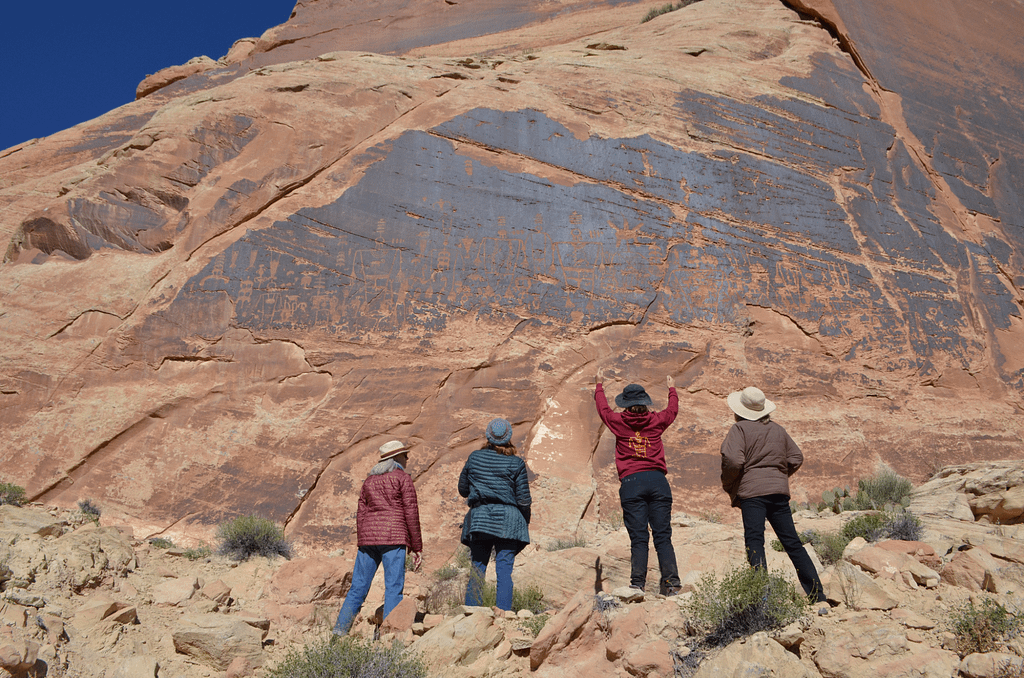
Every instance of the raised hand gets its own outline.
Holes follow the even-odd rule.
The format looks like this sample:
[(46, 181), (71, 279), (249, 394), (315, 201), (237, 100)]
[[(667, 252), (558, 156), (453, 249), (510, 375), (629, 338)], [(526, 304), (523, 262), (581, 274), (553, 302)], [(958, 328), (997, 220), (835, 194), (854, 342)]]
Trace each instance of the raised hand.
[(597, 384), (603, 383), (603, 378), (602, 369), (598, 368), (596, 372), (595, 383), (599, 383)]
[(674, 379), (671, 375), (667, 375), (666, 378), (667, 387), (672, 389), (675, 385)]

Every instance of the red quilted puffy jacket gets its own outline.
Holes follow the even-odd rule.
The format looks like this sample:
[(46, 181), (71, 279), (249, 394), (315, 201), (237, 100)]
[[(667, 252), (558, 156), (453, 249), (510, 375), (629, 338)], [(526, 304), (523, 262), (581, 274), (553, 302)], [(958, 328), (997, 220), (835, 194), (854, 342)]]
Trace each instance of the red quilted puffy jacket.
[(359, 546), (383, 545), (405, 545), (411, 552), (421, 552), (423, 547), (419, 520), (417, 496), (411, 476), (400, 467), (387, 473), (369, 476), (363, 483), (357, 509), (357, 533)]

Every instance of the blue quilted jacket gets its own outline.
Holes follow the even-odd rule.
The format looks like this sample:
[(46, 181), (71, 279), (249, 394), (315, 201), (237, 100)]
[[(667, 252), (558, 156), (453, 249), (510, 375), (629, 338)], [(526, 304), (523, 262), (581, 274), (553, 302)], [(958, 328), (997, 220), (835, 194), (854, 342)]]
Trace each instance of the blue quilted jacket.
[(470, 508), (464, 520), (461, 540), (465, 545), (479, 539), (501, 538), (521, 542), (523, 546), (529, 543), (528, 525), (532, 501), (528, 481), (528, 471), (522, 459), (516, 456), (508, 456), (489, 449), (481, 449), (471, 453), (460, 475), (458, 487), (461, 496), (466, 497)]

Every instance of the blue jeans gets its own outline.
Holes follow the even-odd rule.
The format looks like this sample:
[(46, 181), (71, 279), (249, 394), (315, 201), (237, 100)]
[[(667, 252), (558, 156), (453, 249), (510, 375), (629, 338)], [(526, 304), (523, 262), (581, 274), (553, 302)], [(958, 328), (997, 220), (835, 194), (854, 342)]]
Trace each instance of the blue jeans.
[(522, 542), (497, 538), (489, 539), (477, 539), (469, 544), (473, 570), (467, 586), (465, 605), (482, 606), (482, 590), (486, 570), (492, 549), (496, 550), (495, 563), (497, 583), (496, 588), (496, 606), (503, 610), (512, 610), (513, 586), (511, 575), (516, 554), (522, 547)]
[(816, 602), (822, 602), (826, 600), (822, 585), (813, 563), (800, 541), (792, 517), (788, 496), (779, 494), (743, 499), (739, 501), (744, 529), (744, 538), (748, 561), (752, 567), (766, 568), (766, 560), (764, 538), (764, 525), (767, 520), (792, 561), (805, 594)]
[(631, 544), (631, 568), (630, 585), (645, 589), (648, 561), (649, 538), (648, 525), (652, 536), (660, 567), (660, 589), (663, 594), (680, 585), (677, 563), (671, 539), (671, 527), (672, 493), (665, 474), (655, 470), (634, 473), (623, 478), (619, 490), (620, 500), (623, 512), (623, 521), (629, 535)]
[(333, 629), (334, 634), (339, 635), (347, 634), (367, 595), (379, 565), (383, 562), (385, 582), (384, 619), (402, 601), (405, 575), (406, 547), (399, 545), (384, 545), (382, 546), (360, 546), (355, 561), (351, 584)]

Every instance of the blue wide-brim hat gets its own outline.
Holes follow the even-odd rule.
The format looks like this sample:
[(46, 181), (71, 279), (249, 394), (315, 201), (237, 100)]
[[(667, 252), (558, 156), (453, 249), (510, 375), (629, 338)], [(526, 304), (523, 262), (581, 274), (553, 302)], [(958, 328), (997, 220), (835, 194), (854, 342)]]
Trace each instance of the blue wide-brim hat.
[(501, 446), (510, 444), (512, 436), (512, 425), (507, 420), (500, 418), (496, 418), (487, 425), (485, 432), (485, 436), (490, 443)]
[(637, 384), (630, 384), (625, 387), (622, 393), (615, 398), (616, 405), (622, 408), (626, 408), (637, 405), (643, 405), (650, 406), (653, 404), (651, 399), (643, 387)]

